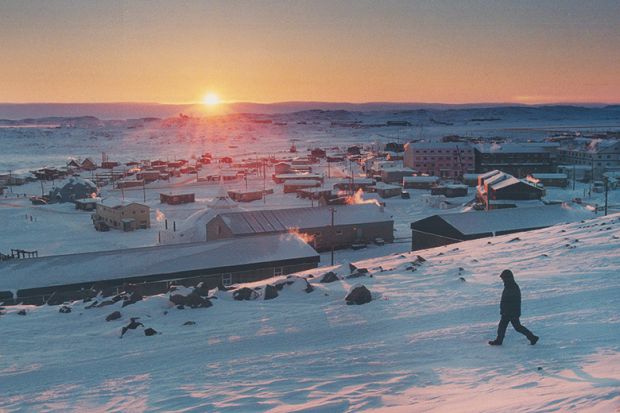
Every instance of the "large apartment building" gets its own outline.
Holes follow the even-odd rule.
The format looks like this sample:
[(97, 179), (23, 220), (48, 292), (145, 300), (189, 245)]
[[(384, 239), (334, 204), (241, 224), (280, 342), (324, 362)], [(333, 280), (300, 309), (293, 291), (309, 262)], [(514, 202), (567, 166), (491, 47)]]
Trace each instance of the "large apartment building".
[(404, 165), (420, 173), (437, 176), (446, 179), (460, 179), (464, 174), (474, 172), (475, 167), (474, 150), (470, 145), (462, 143), (427, 143), (413, 142), (405, 145), (405, 152), (403, 161)]

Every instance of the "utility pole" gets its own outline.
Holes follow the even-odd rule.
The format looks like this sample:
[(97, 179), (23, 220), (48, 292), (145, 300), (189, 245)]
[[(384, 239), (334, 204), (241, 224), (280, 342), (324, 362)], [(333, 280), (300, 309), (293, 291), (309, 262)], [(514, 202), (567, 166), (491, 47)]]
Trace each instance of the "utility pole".
[(605, 193), (605, 198), (604, 215), (607, 216), (608, 212), (608, 177), (606, 176), (604, 177)]
[(351, 195), (352, 197), (355, 193), (354, 184), (354, 176), (353, 167), (353, 163), (354, 162), (350, 161), (351, 180)]
[(334, 240), (335, 236), (334, 227), (334, 215), (336, 211), (334, 207), (330, 208), (331, 216), (331, 266), (335, 265), (334, 264)]
[(143, 202), (146, 202), (146, 192), (144, 179), (143, 181)]
[(266, 203), (266, 161), (264, 158), (262, 162), (263, 170), (263, 199), (265, 205)]

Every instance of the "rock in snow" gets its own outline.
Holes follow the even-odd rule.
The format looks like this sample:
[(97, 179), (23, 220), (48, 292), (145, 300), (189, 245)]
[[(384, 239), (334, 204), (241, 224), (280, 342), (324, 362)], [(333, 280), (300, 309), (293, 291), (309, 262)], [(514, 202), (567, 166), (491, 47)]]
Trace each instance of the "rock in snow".
[(325, 273), (322, 277), (320, 281), (322, 283), (329, 283), (333, 282), (338, 281), (340, 280), (336, 273), (332, 271)]
[(250, 288), (244, 287), (237, 290), (233, 291), (233, 296), (234, 300), (240, 301), (251, 300), (255, 300), (259, 296), (257, 292)]
[(121, 314), (120, 311), (114, 311), (106, 317), (106, 321), (111, 321), (116, 320), (121, 318)]
[(178, 294), (171, 293), (169, 300), (177, 306), (188, 306), (191, 308), (207, 308), (212, 306), (211, 301), (207, 298), (201, 296), (198, 292), (194, 290), (190, 294), (186, 295)]
[(345, 298), (347, 305), (359, 305), (367, 303), (372, 300), (371, 293), (364, 285), (357, 285), (353, 286)]
[(278, 297), (278, 291), (276, 287), (273, 285), (269, 284), (265, 286), (264, 297), (265, 300), (269, 300)]

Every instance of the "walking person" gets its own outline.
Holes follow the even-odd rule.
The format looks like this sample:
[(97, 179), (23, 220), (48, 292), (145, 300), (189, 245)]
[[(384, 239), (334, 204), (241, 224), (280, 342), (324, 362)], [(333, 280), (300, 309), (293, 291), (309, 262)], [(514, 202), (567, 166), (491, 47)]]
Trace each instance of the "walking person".
[(508, 323), (511, 323), (516, 331), (526, 336), (530, 342), (531, 345), (535, 345), (538, 341), (539, 337), (535, 335), (529, 330), (521, 324), (519, 319), (521, 315), (521, 294), (520, 289), (514, 279), (513, 273), (509, 270), (503, 270), (500, 276), (504, 283), (504, 288), (501, 299), (500, 308), (501, 319), (498, 326), (496, 339), (488, 342), (491, 345), (502, 345)]

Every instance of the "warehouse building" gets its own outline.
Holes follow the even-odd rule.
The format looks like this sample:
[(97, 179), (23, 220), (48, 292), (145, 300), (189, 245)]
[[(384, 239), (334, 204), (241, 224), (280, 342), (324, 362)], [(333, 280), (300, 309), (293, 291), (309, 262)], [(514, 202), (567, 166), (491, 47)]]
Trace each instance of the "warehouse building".
[(0, 300), (7, 304), (45, 304), (52, 295), (68, 301), (95, 296), (100, 290), (109, 295), (121, 292), (127, 284), (131, 284), (145, 295), (165, 293), (171, 284), (196, 285), (201, 282), (208, 288), (245, 282), (250, 282), (318, 267), (320, 258), (314, 249), (297, 237), (277, 234), (199, 243), (160, 246), (55, 256), (0, 262)]
[(430, 248), (476, 239), (539, 229), (562, 223), (572, 222), (592, 217), (592, 212), (579, 208), (575, 208), (565, 205), (551, 205), (545, 206), (503, 209), (434, 215), (414, 222), (410, 225), (412, 232), (412, 250), (418, 250)]
[(232, 212), (219, 214), (206, 224), (207, 241), (260, 234), (295, 232), (300, 234), (318, 251), (324, 251), (333, 248), (348, 248), (355, 244), (374, 242), (377, 238), (387, 242), (392, 242), (394, 238), (394, 224), (393, 217), (380, 206), (373, 204), (321, 206), (320, 207)]

